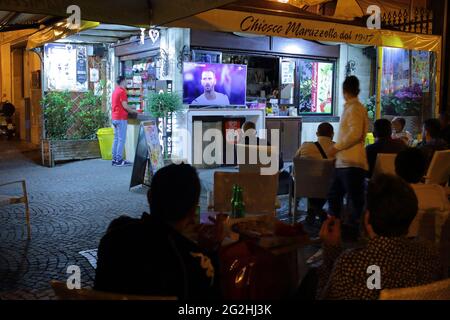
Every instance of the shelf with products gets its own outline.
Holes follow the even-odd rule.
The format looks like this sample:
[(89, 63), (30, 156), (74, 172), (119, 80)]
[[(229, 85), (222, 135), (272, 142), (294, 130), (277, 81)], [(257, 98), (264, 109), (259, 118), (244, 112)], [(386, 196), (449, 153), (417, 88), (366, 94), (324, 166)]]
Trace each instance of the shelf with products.
[(155, 91), (155, 84), (157, 79), (158, 69), (156, 57), (149, 57), (137, 60), (130, 60), (122, 62), (122, 73), (127, 80), (127, 88), (128, 104), (140, 112), (145, 111), (146, 102), (146, 98), (151, 91)]

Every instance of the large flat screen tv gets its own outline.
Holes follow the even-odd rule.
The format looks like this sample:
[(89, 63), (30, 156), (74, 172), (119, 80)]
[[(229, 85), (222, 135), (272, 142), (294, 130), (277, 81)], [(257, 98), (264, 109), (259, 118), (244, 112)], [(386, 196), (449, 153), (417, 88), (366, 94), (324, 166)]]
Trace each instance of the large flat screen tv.
[(190, 62), (185, 62), (183, 69), (183, 103), (195, 107), (203, 107), (216, 106), (220, 107), (233, 106), (245, 106), (246, 99), (247, 65), (225, 64), (214, 64)]

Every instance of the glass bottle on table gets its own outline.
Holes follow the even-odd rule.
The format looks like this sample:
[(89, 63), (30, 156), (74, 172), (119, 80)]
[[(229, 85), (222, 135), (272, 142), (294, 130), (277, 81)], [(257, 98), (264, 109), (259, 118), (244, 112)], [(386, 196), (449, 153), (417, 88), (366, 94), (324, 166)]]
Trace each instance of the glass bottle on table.
[(238, 194), (238, 189), (237, 185), (233, 185), (232, 191), (231, 206), (231, 218), (236, 218), (236, 203)]
[(235, 214), (236, 218), (244, 218), (245, 216), (245, 205), (243, 201), (243, 190), (241, 187), (237, 187), (237, 199), (235, 205)]

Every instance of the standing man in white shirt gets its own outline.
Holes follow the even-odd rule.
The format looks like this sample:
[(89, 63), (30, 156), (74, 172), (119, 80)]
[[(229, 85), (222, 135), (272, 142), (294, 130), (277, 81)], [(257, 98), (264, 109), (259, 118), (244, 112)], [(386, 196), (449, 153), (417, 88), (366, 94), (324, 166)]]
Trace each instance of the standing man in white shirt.
[(368, 123), (369, 123), (367, 110), (361, 103), (358, 98), (360, 91), (360, 87), (358, 78), (354, 76), (348, 76), (343, 84), (343, 94), (346, 102), (344, 108), (341, 118), (339, 131), (336, 144), (329, 149), (327, 153), (331, 156), (336, 155), (336, 167), (334, 180), (328, 195), (329, 207), (329, 215), (340, 218), (344, 196), (347, 195), (347, 198), (351, 205), (351, 216), (347, 228), (348, 234), (355, 241), (359, 234), (360, 219), (364, 209), (365, 189), (365, 178), (368, 168), (368, 163), (365, 150), (365, 140), (368, 130)]

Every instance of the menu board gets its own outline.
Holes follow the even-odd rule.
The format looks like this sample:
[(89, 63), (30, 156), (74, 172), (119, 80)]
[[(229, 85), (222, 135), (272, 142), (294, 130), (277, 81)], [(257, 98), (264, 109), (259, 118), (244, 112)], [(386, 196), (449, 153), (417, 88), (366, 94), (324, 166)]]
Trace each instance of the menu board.
[(51, 43), (44, 46), (44, 90), (49, 91), (61, 91), (84, 92), (88, 90), (87, 71), (87, 50), (86, 46), (58, 43)]
[(148, 149), (150, 165), (150, 168), (153, 174), (157, 172), (156, 171), (164, 166), (164, 161), (163, 157), (162, 150), (159, 138), (158, 128), (154, 120), (150, 122), (146, 122), (142, 124), (144, 131), (146, 139)]
[(156, 120), (141, 122), (138, 140), (130, 185), (130, 189), (133, 187), (144, 184), (148, 184), (155, 172), (164, 166), (164, 162), (161, 145), (159, 141), (159, 135)]
[(282, 61), (282, 84), (294, 84), (295, 74), (295, 62), (293, 61)]

